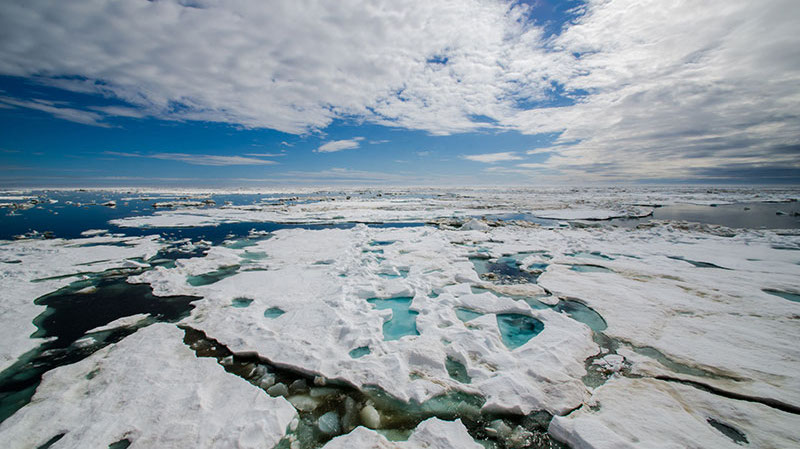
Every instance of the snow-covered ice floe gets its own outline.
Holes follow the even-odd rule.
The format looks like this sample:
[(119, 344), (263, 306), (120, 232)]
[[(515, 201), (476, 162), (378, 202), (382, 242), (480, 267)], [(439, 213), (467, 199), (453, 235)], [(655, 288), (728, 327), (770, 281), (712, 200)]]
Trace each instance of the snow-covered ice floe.
[(141, 266), (141, 261), (153, 257), (163, 245), (156, 236), (141, 237), (98, 237), (70, 240), (57, 239), (47, 240), (29, 240), (0, 243), (0, 316), (0, 368), (0, 372), (13, 364), (18, 357), (39, 345), (41, 340), (28, 337), (37, 330), (32, 320), (45, 310), (44, 306), (34, 304), (34, 300), (89, 275), (115, 269), (135, 268)]
[[(484, 410), (527, 414), (540, 408), (560, 416), (591, 402), (604, 386), (595, 390), (580, 382), (586, 374), (584, 361), (606, 354), (596, 365), (613, 374), (658, 379), (642, 388), (665, 384), (674, 389), (715, 391), (714, 399), (735, 410), (755, 404), (777, 411), (779, 419), (796, 420), (800, 404), (800, 385), (796, 373), (799, 366), (800, 304), (773, 292), (800, 293), (800, 254), (797, 235), (764, 231), (740, 231), (732, 237), (722, 237), (717, 227), (658, 224), (637, 229), (533, 229), (511, 226), (480, 230), (444, 230), (431, 228), (284, 230), (243, 250), (215, 247), (205, 257), (178, 261), (176, 269), (158, 268), (132, 280), (151, 283), (158, 294), (189, 294), (205, 297), (184, 322), (218, 339), (236, 353), (256, 353), (279, 365), (364, 388), (375, 386), (404, 401), (422, 402), (454, 390), (485, 397)], [(529, 295), (513, 294), (519, 285), (495, 285), (479, 277), (468, 257), (502, 258), (516, 256), (520, 267), (542, 271)], [(417, 332), (389, 340), (385, 333), (396, 312), (371, 307), (370, 299), (409, 298)], [(515, 350), (504, 342), (498, 315), (524, 315), (543, 323), (543, 330)], [(559, 305), (559, 299), (586, 305), (603, 317), (602, 334), (546, 305)], [(235, 264), (239, 271), (209, 285), (193, 286), (186, 279)], [(448, 358), (462, 364), (469, 382), (456, 380), (446, 368)], [(720, 434), (725, 418), (712, 418), (702, 428)], [(665, 435), (681, 433), (666, 422), (659, 427)], [(610, 415), (620, 428), (624, 427), (623, 415)], [(570, 433), (563, 431), (555, 435), (575, 443)], [(244, 257), (247, 251), (264, 255), (256, 260)], [(244, 308), (233, 303), (244, 296), (247, 300)]]
[[(208, 334), (236, 353), (256, 353), (275, 364), (361, 387), (376, 386), (398, 399), (420, 403), (455, 390), (485, 397), (484, 410), (529, 413), (538, 409), (560, 414), (579, 405), (589, 394), (581, 379), (585, 372), (583, 361), (598, 351), (588, 327), (552, 310), (532, 310), (524, 300), (496, 296), (492, 292), (474, 293), (469, 286), (482, 284), (468, 259), (469, 249), (450, 243), (449, 233), (430, 228), (401, 228), (378, 230), (362, 226), (347, 230), (281, 230), (272, 238), (240, 251), (214, 246), (206, 257), (178, 261), (175, 269), (156, 268), (130, 280), (150, 283), (156, 294), (189, 294), (203, 297), (185, 323)], [(543, 330), (526, 344), (512, 350), (503, 341), (497, 318), (498, 314), (520, 314), (543, 322)], [(385, 332), (395, 318), (392, 312), (371, 306), (370, 299), (408, 298), (414, 316), (417, 334), (388, 339)], [(186, 280), (205, 272), (240, 264), (240, 272), (208, 285), (194, 287)], [(451, 378), (445, 365), (448, 358), (463, 365), (471, 381), (467, 384)], [(469, 308), (482, 316), (466, 323), (455, 315), (458, 308)], [(266, 259), (252, 262), (242, 258), (246, 251), (266, 253)], [(350, 352), (367, 347), (370, 353), (355, 359)], [(276, 308), (284, 312), (275, 318), (264, 314)], [(238, 308), (233, 301), (245, 297), (247, 306)]]
[(174, 325), (158, 323), (140, 330), (116, 344), (106, 347), (80, 362), (58, 368), (46, 374), (32, 401), (0, 425), (0, 438), (7, 449), (42, 447), (49, 442), (60, 448), (112, 447), (127, 440), (133, 447), (184, 448), (258, 448), (275, 446), (296, 416), (296, 410), (283, 398), (271, 398), (263, 391), (243, 380), (229, 374), (212, 359), (199, 359), (182, 341), (184, 333)]
[(796, 416), (758, 403), (724, 398), (689, 386), (652, 379), (615, 378), (597, 389), (590, 404), (566, 417), (555, 417), (550, 425), (550, 432), (574, 448), (613, 449), (671, 447), (722, 449), (732, 449), (744, 446), (763, 448), (782, 448), (797, 447), (799, 441)]

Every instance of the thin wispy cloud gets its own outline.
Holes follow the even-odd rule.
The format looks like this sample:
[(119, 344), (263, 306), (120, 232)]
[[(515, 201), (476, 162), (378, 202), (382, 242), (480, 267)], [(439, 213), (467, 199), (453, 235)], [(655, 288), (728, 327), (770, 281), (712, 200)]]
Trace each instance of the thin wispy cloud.
[(498, 152), (496, 153), (489, 153), (473, 155), (467, 155), (461, 156), (465, 159), (472, 161), (484, 163), (495, 163), (499, 162), (519, 160), (524, 159), (513, 152)]
[(340, 140), (327, 142), (319, 147), (315, 152), (322, 153), (338, 152), (339, 151), (351, 149), (355, 149), (360, 147), (360, 142), (365, 139), (362, 137), (353, 137), (355, 138), (344, 140)]
[(44, 112), (52, 115), (57, 118), (86, 125), (108, 128), (112, 125), (102, 122), (104, 116), (98, 113), (74, 108), (61, 106), (49, 101), (39, 100), (28, 101), (9, 97), (0, 97), (0, 103), (7, 106), (25, 108)]
[(146, 116), (146, 113), (142, 110), (138, 108), (127, 107), (119, 106), (93, 106), (89, 109), (103, 113), (104, 115), (116, 117), (137, 118), (142, 118)]
[(287, 155), (287, 153), (282, 152), (280, 153), (246, 153), (245, 156), (260, 157), (283, 157)]
[(156, 153), (148, 154), (107, 151), (102, 154), (122, 157), (145, 158), (183, 162), (189, 164), (207, 166), (226, 166), (249, 165), (272, 165), (278, 163), (274, 161), (241, 156), (231, 156), (200, 154), (176, 153)]
[(547, 164), (543, 163), (520, 163), (522, 164), (517, 164), (516, 167), (530, 169), (547, 168), (548, 166)]

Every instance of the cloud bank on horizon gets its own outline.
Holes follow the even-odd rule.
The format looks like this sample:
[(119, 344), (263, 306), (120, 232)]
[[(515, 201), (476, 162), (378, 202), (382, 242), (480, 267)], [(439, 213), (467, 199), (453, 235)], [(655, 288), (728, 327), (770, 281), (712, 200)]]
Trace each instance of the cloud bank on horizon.
[[(157, 120), (219, 122), (245, 129), (265, 128), (296, 135), (324, 134), (338, 121), (352, 121), (435, 136), (512, 133), (556, 136), (546, 145), (527, 152), (498, 147), (459, 156), (487, 173), (586, 180), (723, 178), (752, 169), (800, 170), (800, 12), (800, 3), (794, 0), (712, 0), (697, 2), (658, 0), (607, 0), (569, 1), (564, 21), (555, 28), (536, 14), (548, 0), (526, 3), (503, 0), (286, 2), (196, 0), (110, 1), (6, 0), (0, 8), (0, 75), (21, 77), (50, 87), (122, 100), (124, 106), (78, 105), (0, 94), (0, 107), (33, 109), (85, 125), (112, 126), (114, 118), (152, 118)], [(209, 165), (274, 163), (246, 156), (186, 155), (164, 151), (146, 155)], [(316, 154), (362, 148), (365, 139), (356, 134), (315, 145)]]

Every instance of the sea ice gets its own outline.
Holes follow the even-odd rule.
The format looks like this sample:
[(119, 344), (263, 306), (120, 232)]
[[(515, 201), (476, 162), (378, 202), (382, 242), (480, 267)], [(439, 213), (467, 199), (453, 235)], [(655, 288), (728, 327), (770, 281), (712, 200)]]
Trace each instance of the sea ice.
[(273, 447), (284, 435), (290, 423), (297, 415), (295, 409), (283, 398), (271, 398), (261, 390), (245, 381), (227, 373), (212, 359), (199, 359), (183, 342), (183, 332), (171, 324), (154, 324), (141, 330), (77, 363), (60, 367), (45, 374), (32, 401), (0, 425), (0, 438), (8, 449), (39, 447), (55, 436), (64, 434), (54, 447), (64, 448), (106, 447), (125, 438), (135, 447), (184, 448), (250, 448)]
[[(603, 333), (634, 347), (653, 347), (674, 361), (705, 371), (707, 375), (695, 380), (748, 395), (773, 398), (800, 406), (800, 384), (795, 381), (800, 359), (800, 349), (793, 343), (800, 338), (800, 329), (795, 318), (800, 310), (796, 304), (762, 291), (771, 288), (797, 289), (800, 276), (799, 253), (772, 248), (774, 240), (781, 237), (767, 231), (740, 232), (736, 237), (721, 237), (701, 233), (674, 231), (665, 226), (646, 230), (560, 231), (561, 246), (590, 246), (607, 254), (619, 255), (614, 259), (601, 261), (610, 271), (572, 273), (561, 261), (569, 263), (571, 259), (553, 258), (554, 263), (539, 279), (539, 284), (556, 295), (565, 298), (578, 298), (601, 315), (608, 327)], [(640, 374), (664, 375), (658, 364), (642, 363), (632, 368)], [(675, 257), (706, 262), (729, 269), (697, 267)]]
[(457, 194), (451, 189), (386, 189), (386, 195), (362, 195), (370, 192), (312, 192), (318, 195), (297, 203), (271, 202), (257, 204), (194, 209), (186, 207), (157, 212), (151, 216), (129, 217), (111, 221), (113, 225), (124, 227), (173, 227), (206, 226), (237, 222), (320, 223), (410, 221), (428, 221), (457, 218), (460, 226), (475, 217), (513, 215), (526, 210), (537, 216), (568, 220), (590, 219), (603, 220), (618, 217), (640, 217), (651, 213), (654, 206), (678, 204), (727, 204), (737, 202), (770, 201), (797, 201), (797, 190), (790, 188), (748, 188), (710, 189), (702, 187), (668, 187), (640, 186), (623, 189), (611, 187), (569, 187), (500, 189), (486, 188), (460, 188)]
[(609, 449), (674, 447), (720, 449), (733, 449), (742, 447), (711, 423), (720, 423), (743, 434), (749, 447), (796, 448), (800, 442), (800, 433), (797, 428), (798, 417), (758, 403), (725, 398), (682, 384), (651, 379), (614, 378), (596, 390), (590, 403), (569, 415), (555, 417), (548, 430), (558, 439), (566, 442), (574, 449)]
[[(257, 249), (269, 255), (264, 270), (244, 271), (206, 286), (187, 285), (185, 275), (225, 265), (233, 256), (232, 250), (210, 251), (205, 257), (181, 260), (176, 268), (151, 270), (131, 280), (151, 283), (156, 294), (187, 294), (203, 296), (185, 323), (206, 333), (236, 353), (256, 353), (278, 365), (358, 386), (377, 386), (398, 399), (420, 403), (454, 390), (486, 397), (485, 409), (526, 413), (544, 408), (554, 414), (574, 408), (589, 396), (580, 378), (585, 374), (583, 360), (598, 352), (588, 327), (552, 310), (532, 310), (525, 302), (488, 293), (473, 294), (469, 285), (480, 282), (468, 259), (468, 249), (452, 244), (448, 232), (430, 228), (397, 228), (377, 229), (360, 226), (352, 229), (308, 230), (297, 229), (276, 231), (273, 238), (258, 242)], [(372, 308), (367, 299), (387, 299), (409, 297), (409, 312), (415, 312), (417, 335), (397, 335), (398, 339), (386, 340), (384, 323), (391, 323), (392, 311)], [(512, 352), (503, 342), (496, 315), (508, 313), (523, 314), (544, 324), (544, 330)], [(471, 381), (468, 385), (451, 378), (446, 367), (447, 357), (462, 361)], [(458, 308), (467, 308), (485, 314), (466, 325), (455, 316)], [(374, 241), (394, 241), (383, 247), (385, 260), (378, 261), (374, 253), (364, 252)], [(406, 278), (386, 279), (378, 275), (388, 266), (409, 272)], [(240, 297), (243, 291), (254, 301), (246, 308), (229, 307), (233, 298)], [(286, 313), (266, 319), (264, 311), (276, 307)], [(354, 359), (350, 352), (368, 346), (370, 353)], [(314, 264), (320, 259), (334, 261), (329, 264)], [(452, 231), (459, 239), (465, 231)]]
[[(174, 266), (160, 266), (128, 280), (151, 283), (157, 295), (185, 294), (204, 297), (184, 322), (203, 331), (238, 354), (257, 354), (275, 364), (320, 379), (320, 383), (340, 381), (362, 388), (376, 387), (399, 399), (421, 403), (452, 393), (481, 396), (484, 412), (530, 413), (541, 408), (557, 415), (550, 432), (576, 448), (679, 446), (683, 447), (734, 447), (745, 439), (753, 447), (790, 447), (798, 444), (796, 409), (800, 408), (798, 303), (793, 301), (800, 290), (800, 243), (797, 232), (743, 231), (699, 224), (654, 221), (633, 229), (617, 229), (608, 225), (580, 228), (507, 225), (490, 214), (525, 211), (558, 219), (606, 219), (622, 215), (642, 215), (658, 204), (705, 204), (768, 199), (787, 200), (797, 196), (794, 190), (664, 188), (644, 187), (627, 191), (601, 188), (514, 190), (470, 189), (413, 199), (414, 190), (357, 195), (353, 199), (329, 201), (324, 192), (306, 202), (283, 201), (197, 210), (179, 209), (116, 221), (121, 226), (188, 226), (253, 221), (328, 223), (398, 221), (436, 221), (439, 227), (404, 228), (288, 229), (275, 232), (270, 240), (245, 240), (212, 247), (205, 256), (178, 260)], [(329, 442), (330, 447), (369, 445), (377, 447), (469, 447), (473, 440), (439, 443), (433, 437), (453, 433), (456, 423), (445, 423), (427, 438), (417, 437), (426, 420), (406, 443), (393, 443), (363, 427)], [(384, 329), (397, 312), (373, 308), (367, 300), (403, 298), (417, 330), (387, 341)], [(0, 246), (3, 274), (44, 265), (43, 258), (16, 256), (17, 247), (59, 244), (22, 242)], [(517, 347), (504, 345), (502, 317), (511, 315), (543, 324)], [(498, 277), (480, 278), (469, 258), (478, 259), (491, 275), (490, 262), (531, 273), (504, 285)], [(115, 246), (112, 261), (88, 260), (87, 271), (126, 264), (117, 254), (130, 248)], [(368, 405), (359, 410), (363, 423), (379, 429), (382, 424), (379, 411)], [(264, 387), (287, 396), (291, 388), (265, 375)], [(587, 366), (603, 373), (591, 389), (582, 383)], [(299, 408), (318, 400), (313, 394), (291, 392)], [(331, 431), (341, 417), (329, 416), (319, 424)], [(47, 287), (43, 294), (66, 284), (65, 280), (49, 280)], [(494, 431), (516, 430), (496, 424)]]
[(53, 239), (49, 240), (25, 240), (10, 242), (0, 242), (0, 261), (20, 261), (16, 263), (0, 263), (0, 277), (3, 287), (0, 291), (0, 340), (3, 344), (0, 348), (0, 372), (12, 365), (18, 357), (39, 345), (41, 340), (28, 337), (37, 330), (32, 320), (46, 309), (33, 303), (36, 298), (59, 289), (84, 276), (114, 269), (129, 268), (130, 259), (150, 259), (165, 245), (159, 241), (157, 236), (141, 237), (96, 237), (72, 240)]
[(323, 449), (377, 448), (384, 449), (450, 449), (454, 448), (465, 449), (482, 449), (483, 447), (472, 439), (460, 420), (452, 421), (443, 421), (434, 417), (420, 423), (410, 436), (407, 441), (391, 442), (377, 432), (360, 426), (348, 434), (334, 438), (323, 447)]

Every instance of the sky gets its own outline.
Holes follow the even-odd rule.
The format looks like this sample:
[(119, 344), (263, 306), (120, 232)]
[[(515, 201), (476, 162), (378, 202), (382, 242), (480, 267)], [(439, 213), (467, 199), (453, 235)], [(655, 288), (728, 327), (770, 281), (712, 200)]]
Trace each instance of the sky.
[(560, 0), (415, 0), (265, 1), (259, 0), (4, 0), (0, 5), (0, 187), (97, 186), (205, 186), (212, 187), (406, 185), (520, 185), (678, 183), (739, 184), (800, 183), (800, 3), (796, 0)]

